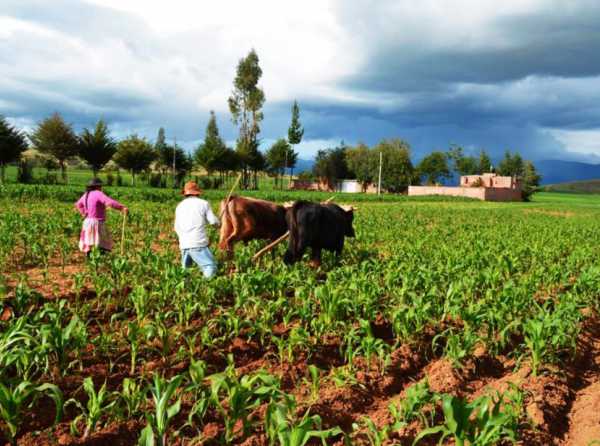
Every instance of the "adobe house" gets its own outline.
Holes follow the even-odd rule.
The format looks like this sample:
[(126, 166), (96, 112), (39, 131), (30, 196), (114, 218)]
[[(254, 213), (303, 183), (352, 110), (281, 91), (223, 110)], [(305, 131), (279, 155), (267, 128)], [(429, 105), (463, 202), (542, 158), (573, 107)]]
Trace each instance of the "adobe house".
[(469, 175), (460, 177), (460, 184), (458, 187), (436, 186), (409, 186), (408, 196), (413, 196), (434, 195), (455, 196), (473, 198), (485, 201), (522, 201), (522, 185), (520, 180), (514, 177), (506, 176), (499, 176), (494, 173), (485, 173), (481, 175)]

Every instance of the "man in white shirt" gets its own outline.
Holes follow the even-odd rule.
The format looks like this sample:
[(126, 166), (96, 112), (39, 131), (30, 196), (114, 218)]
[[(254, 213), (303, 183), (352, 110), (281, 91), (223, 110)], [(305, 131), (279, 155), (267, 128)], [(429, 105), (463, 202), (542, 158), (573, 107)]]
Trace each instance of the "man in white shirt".
[(216, 272), (217, 266), (213, 255), (208, 247), (209, 241), (206, 231), (207, 224), (218, 226), (220, 222), (213, 212), (208, 202), (198, 197), (202, 192), (195, 182), (189, 181), (184, 185), (183, 194), (186, 197), (178, 205), (175, 212), (175, 218), (174, 229), (178, 236), (182, 259), (182, 266), (185, 268), (190, 267), (195, 262), (203, 273), (206, 278), (212, 277)]

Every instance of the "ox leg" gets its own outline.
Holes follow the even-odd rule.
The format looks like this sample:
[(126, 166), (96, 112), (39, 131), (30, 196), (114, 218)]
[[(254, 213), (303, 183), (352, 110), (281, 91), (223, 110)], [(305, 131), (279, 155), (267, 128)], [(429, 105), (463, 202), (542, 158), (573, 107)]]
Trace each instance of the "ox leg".
[(224, 220), (221, 227), (220, 232), (219, 242), (218, 244), (219, 250), (224, 251), (230, 251), (231, 248), (227, 241), (228, 237), (229, 237), (229, 233), (231, 230), (231, 225), (225, 220)]
[(310, 266), (314, 268), (317, 268), (321, 266), (321, 256), (322, 252), (321, 248), (312, 248), (311, 258), (309, 262)]

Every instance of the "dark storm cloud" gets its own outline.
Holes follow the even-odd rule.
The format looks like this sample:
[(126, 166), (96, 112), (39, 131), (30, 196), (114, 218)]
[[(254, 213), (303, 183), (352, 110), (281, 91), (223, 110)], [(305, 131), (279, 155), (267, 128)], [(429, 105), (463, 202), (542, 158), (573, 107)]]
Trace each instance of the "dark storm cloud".
[[(452, 142), (489, 148), (497, 156), (507, 148), (518, 148), (534, 159), (550, 157), (574, 157), (543, 128), (572, 129), (598, 129), (600, 121), (599, 93), (600, 76), (600, 3), (587, 1), (569, 2), (567, 11), (554, 2), (532, 14), (499, 16), (486, 25), (486, 29), (480, 36), (469, 29), (459, 29), (447, 40), (429, 36), (435, 34), (439, 23), (425, 21), (412, 23), (390, 13), (394, 5), (388, 2), (374, 3), (358, 1), (348, 8), (347, 3), (340, 5), (341, 22), (361, 35), (366, 47), (366, 57), (360, 69), (342, 82), (348, 90), (385, 95), (397, 94), (399, 105), (383, 112), (379, 106), (357, 108), (340, 104), (327, 109), (344, 128), (346, 137), (373, 141), (394, 133), (410, 140), (424, 152), (435, 147), (446, 147)], [(340, 127), (324, 125), (322, 131), (329, 133)], [(397, 19), (400, 31), (388, 23)], [(527, 79), (525, 88), (518, 89), (518, 83)], [(387, 26), (375, 26), (382, 21), (387, 22)], [(498, 42), (488, 36), (497, 36)], [(343, 126), (348, 121), (355, 124)]]
[[(387, 33), (376, 28), (368, 33), (367, 60), (358, 74), (347, 79), (346, 85), (388, 91), (410, 91), (442, 88), (449, 83), (496, 83), (520, 79), (530, 75), (568, 77), (594, 76), (600, 73), (600, 60), (597, 56), (600, 45), (600, 3), (574, 0), (568, 3), (571, 8), (568, 13), (562, 8), (552, 7), (552, 3), (538, 12), (526, 15), (500, 16), (486, 26), (485, 35), (472, 34), (468, 28), (456, 31), (449, 43), (441, 39), (430, 40), (428, 34), (436, 32), (437, 23), (411, 23), (406, 33), (414, 33), (413, 38), (404, 41), (402, 32)], [(369, 17), (369, 8), (348, 10), (344, 5), (340, 10), (342, 21), (352, 27), (357, 14), (368, 14), (366, 19), (375, 22), (375, 17)], [(384, 14), (386, 10), (375, 10), (374, 14)], [(399, 27), (405, 26), (399, 17)]]

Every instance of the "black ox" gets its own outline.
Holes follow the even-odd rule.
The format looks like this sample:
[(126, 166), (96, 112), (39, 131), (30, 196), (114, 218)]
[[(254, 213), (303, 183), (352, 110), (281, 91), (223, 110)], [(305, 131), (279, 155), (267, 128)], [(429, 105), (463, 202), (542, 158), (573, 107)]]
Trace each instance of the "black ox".
[(350, 206), (339, 206), (335, 204), (318, 204), (306, 201), (297, 201), (286, 211), (286, 220), (289, 232), (288, 248), (283, 260), (287, 264), (292, 264), (300, 260), (306, 249), (311, 247), (311, 265), (316, 266), (320, 265), (321, 259), (321, 253), (322, 249), (333, 251), (338, 256), (342, 251), (345, 237), (355, 237), (353, 226), (353, 213), (354, 209)]

